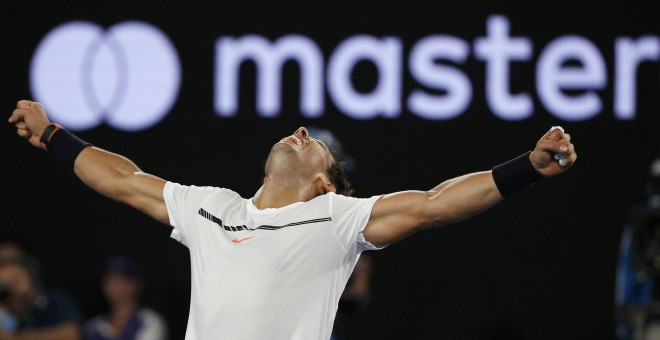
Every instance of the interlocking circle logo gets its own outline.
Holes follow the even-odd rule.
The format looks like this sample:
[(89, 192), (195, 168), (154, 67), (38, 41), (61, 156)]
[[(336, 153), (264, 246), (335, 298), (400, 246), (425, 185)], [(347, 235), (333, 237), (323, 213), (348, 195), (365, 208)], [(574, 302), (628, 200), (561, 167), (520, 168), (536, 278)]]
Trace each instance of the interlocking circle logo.
[(156, 27), (142, 22), (130, 21), (120, 23), (106, 30), (93, 23), (76, 21), (60, 25), (47, 34), (40, 43), (33, 56), (30, 75), (31, 87), (34, 98), (44, 104), (51, 119), (72, 130), (84, 130), (93, 128), (104, 122), (115, 128), (126, 131), (135, 131), (149, 128), (163, 119), (175, 102), (178, 94), (181, 76), (179, 59), (176, 50), (168, 38)]

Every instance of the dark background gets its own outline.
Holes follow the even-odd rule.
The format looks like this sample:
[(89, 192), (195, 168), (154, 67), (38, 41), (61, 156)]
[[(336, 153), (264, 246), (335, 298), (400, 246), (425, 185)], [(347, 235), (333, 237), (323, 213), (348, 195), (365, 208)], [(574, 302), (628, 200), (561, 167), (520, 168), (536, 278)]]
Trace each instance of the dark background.
[[(173, 181), (188, 184), (226, 186), (249, 198), (259, 187), (263, 161), (271, 145), (301, 125), (332, 129), (358, 164), (351, 177), (361, 197), (407, 189), (428, 189), (451, 177), (492, 167), (529, 149), (551, 125), (563, 125), (571, 134), (580, 158), (568, 174), (548, 180), (500, 204), (497, 208), (464, 222), (421, 233), (379, 252), (373, 252), (374, 264), (372, 302), (354, 330), (364, 339), (475, 339), (487, 329), (502, 327), (513, 329), (527, 339), (613, 339), (615, 275), (619, 236), (633, 205), (642, 202), (649, 164), (658, 151), (659, 63), (645, 62), (638, 71), (637, 116), (633, 121), (618, 121), (612, 111), (612, 85), (616, 36), (660, 35), (660, 22), (652, 2), (554, 1), (543, 6), (521, 1), (420, 1), (288, 2), (256, 1), (195, 2), (183, 1), (135, 2), (2, 2), (0, 17), (0, 108), (8, 118), (17, 100), (31, 97), (28, 74), (31, 56), (43, 36), (60, 24), (73, 20), (88, 20), (105, 27), (127, 20), (145, 21), (161, 28), (177, 48), (182, 66), (182, 82), (177, 102), (162, 123), (141, 132), (122, 132), (105, 125), (77, 134), (86, 140), (135, 160), (143, 170)], [(290, 33), (304, 34), (318, 43), (327, 58), (340, 41), (355, 34), (392, 35), (404, 40), (404, 64), (412, 44), (430, 34), (451, 34), (470, 42), (486, 33), (486, 19), (493, 14), (504, 14), (510, 21), (512, 36), (528, 36), (534, 42), (534, 61), (512, 65), (511, 92), (530, 92), (536, 108), (532, 118), (516, 122), (501, 121), (490, 112), (484, 96), (485, 63), (475, 60), (471, 44), (469, 61), (459, 67), (471, 78), (474, 98), (466, 113), (450, 121), (426, 121), (404, 111), (398, 119), (353, 120), (337, 110), (326, 96), (326, 113), (319, 119), (303, 119), (298, 110), (298, 70), (292, 63), (285, 65), (283, 114), (274, 119), (258, 118), (254, 112), (254, 66), (244, 65), (241, 89), (241, 110), (235, 118), (218, 118), (213, 111), (214, 45), (219, 36), (256, 33), (273, 40)], [(174, 339), (183, 338), (189, 305), (189, 266), (187, 249), (169, 238), (170, 228), (88, 190), (70, 172), (57, 168), (44, 152), (33, 148), (16, 136), (11, 124), (0, 124), (1, 233), (15, 233), (27, 240), (45, 266), (46, 284), (70, 291), (90, 317), (100, 312), (99, 266), (108, 255), (119, 253), (131, 254), (143, 264), (147, 280), (144, 302), (166, 315)], [(545, 110), (535, 92), (535, 62), (541, 49), (553, 39), (567, 34), (579, 34), (596, 43), (608, 65), (608, 87), (598, 92), (603, 101), (602, 113), (584, 122), (560, 122)], [(365, 62), (354, 73), (357, 84), (367, 90), (374, 84), (375, 69)], [(403, 98), (416, 84), (405, 69)]]

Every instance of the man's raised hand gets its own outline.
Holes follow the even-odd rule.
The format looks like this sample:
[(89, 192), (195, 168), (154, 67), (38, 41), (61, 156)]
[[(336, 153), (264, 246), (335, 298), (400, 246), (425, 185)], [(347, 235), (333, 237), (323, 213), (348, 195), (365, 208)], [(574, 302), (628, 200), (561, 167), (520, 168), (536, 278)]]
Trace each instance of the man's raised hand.
[(50, 123), (47, 117), (43, 106), (39, 103), (26, 100), (22, 100), (18, 102), (16, 107), (8, 121), (16, 126), (18, 135), (26, 139), (34, 146), (45, 150), (45, 146), (40, 142), (40, 138), (43, 132)]
[[(553, 128), (548, 131), (537, 143), (535, 148), (529, 157), (532, 164), (536, 171), (547, 177), (557, 175), (564, 172), (574, 164), (577, 158), (574, 146), (571, 142), (571, 136), (560, 128)], [(557, 153), (565, 154), (565, 158), (558, 160), (553, 157)]]

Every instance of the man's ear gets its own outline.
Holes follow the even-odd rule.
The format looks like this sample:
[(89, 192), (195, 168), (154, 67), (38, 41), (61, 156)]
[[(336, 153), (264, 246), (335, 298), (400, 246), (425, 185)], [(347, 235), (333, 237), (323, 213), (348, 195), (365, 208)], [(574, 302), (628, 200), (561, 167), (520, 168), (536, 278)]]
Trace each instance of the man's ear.
[(336, 193), (336, 189), (335, 187), (329, 179), (324, 175), (319, 175), (316, 180), (316, 183), (317, 191), (321, 193), (321, 194), (325, 194), (329, 192), (333, 192)]

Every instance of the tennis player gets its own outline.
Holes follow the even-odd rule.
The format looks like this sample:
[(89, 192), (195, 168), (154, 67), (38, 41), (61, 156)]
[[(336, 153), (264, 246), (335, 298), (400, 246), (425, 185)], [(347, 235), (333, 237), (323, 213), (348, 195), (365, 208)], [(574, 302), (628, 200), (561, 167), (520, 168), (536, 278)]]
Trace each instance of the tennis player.
[(26, 139), (35, 147), (46, 150), (61, 165), (72, 170), (87, 185), (101, 194), (131, 206), (173, 228), (172, 237), (189, 248), (192, 268), (191, 301), (186, 339), (299, 339), (329, 339), (340, 295), (362, 251), (383, 248), (421, 230), (459, 221), (490, 208), (507, 197), (547, 177), (563, 173), (575, 163), (577, 156), (569, 134), (557, 127), (546, 132), (531, 151), (486, 171), (473, 173), (447, 180), (427, 191), (406, 191), (364, 198), (353, 198), (340, 161), (322, 141), (310, 137), (306, 128), (302, 127), (273, 144), (266, 163), (263, 184), (253, 196), (246, 199), (227, 188), (187, 186), (171, 182), (143, 172), (130, 160), (85, 142), (57, 124), (50, 122), (42, 105), (32, 101), (20, 101), (8, 121), (16, 126), (18, 135)]

